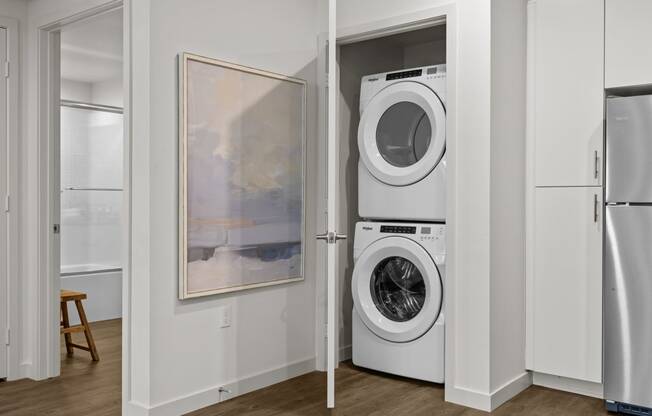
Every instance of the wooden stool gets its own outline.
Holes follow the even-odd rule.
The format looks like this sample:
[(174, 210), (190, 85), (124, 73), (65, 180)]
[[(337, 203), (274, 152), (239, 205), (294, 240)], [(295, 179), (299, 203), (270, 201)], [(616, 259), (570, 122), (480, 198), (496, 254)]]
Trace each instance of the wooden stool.
[[(81, 301), (88, 297), (85, 293), (66, 290), (61, 290), (60, 294), (61, 298), (61, 312), (62, 316), (61, 325), (61, 332), (64, 336), (67, 353), (69, 355), (73, 355), (73, 348), (77, 348), (90, 352), (93, 361), (99, 361), (99, 356), (92, 336), (91, 329), (89, 324)], [(80, 325), (70, 326), (69, 322), (67, 302), (74, 301), (76, 306), (81, 323)], [(74, 332), (84, 332), (88, 347), (73, 343), (71, 333)]]

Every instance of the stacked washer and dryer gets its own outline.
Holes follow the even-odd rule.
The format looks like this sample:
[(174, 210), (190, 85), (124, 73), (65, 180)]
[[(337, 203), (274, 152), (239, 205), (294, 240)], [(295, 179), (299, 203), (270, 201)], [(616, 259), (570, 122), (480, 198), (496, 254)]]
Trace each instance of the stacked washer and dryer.
[(353, 363), (358, 366), (412, 378), (440, 383), (444, 381), (444, 311), (446, 172), (446, 120), (445, 101), (446, 65), (439, 65), (370, 75), (362, 78), (360, 98), (360, 123), (358, 131), (359, 156), (358, 173), (359, 216), (365, 220), (356, 224), (354, 247), (354, 270), (352, 278), (353, 314)]

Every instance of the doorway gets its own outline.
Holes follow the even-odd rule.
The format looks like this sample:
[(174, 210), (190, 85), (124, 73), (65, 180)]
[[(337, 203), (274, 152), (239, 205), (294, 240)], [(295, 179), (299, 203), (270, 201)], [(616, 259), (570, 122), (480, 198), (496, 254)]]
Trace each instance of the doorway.
[[(79, 403), (89, 414), (101, 408), (120, 412), (121, 385), (123, 268), (128, 221), (123, 189), (127, 175), (123, 173), (128, 152), (122, 106), (125, 96), (123, 38), (123, 11), (121, 2), (111, 2), (39, 28), (39, 113), (39, 138), (44, 145), (41, 156), (49, 168), (41, 176), (44, 202), (41, 206), (41, 218), (47, 218), (48, 227), (42, 231), (45, 248), (39, 258), (47, 272), (43, 287), (47, 307), (41, 311), (39, 332), (46, 355), (47, 377), (56, 377), (50, 387), (74, 391), (80, 388), (94, 391), (98, 401)], [(64, 406), (70, 406), (69, 397), (58, 395), (56, 399), (66, 401)], [(47, 389), (47, 384), (33, 389)]]
[[(63, 332), (73, 327), (79, 329), (64, 335), (64, 346), (61, 352), (62, 373), (81, 360), (100, 361), (102, 347), (112, 351), (120, 342), (120, 334), (122, 307), (122, 225), (121, 215), (123, 184), (123, 87), (122, 72), (123, 64), (122, 9), (116, 9), (63, 27), (60, 32), (60, 143), (59, 150), (60, 212), (60, 275), (62, 319)], [(99, 330), (102, 336), (100, 345), (96, 345), (95, 338)], [(74, 296), (82, 298), (80, 302), (74, 302)]]
[[(446, 115), (446, 149), (449, 173), (445, 179), (446, 197), (446, 223), (454, 226), (454, 198), (451, 197), (455, 189), (455, 105), (456, 22), (453, 6), (442, 6), (421, 12), (418, 19), (415, 15), (403, 16), (355, 27), (339, 28), (334, 21), (335, 12), (331, 11), (329, 40), (323, 37), (320, 44), (322, 60), (329, 63), (324, 78), (329, 80), (321, 84), (322, 102), (323, 111), (328, 113), (328, 129), (321, 134), (328, 139), (321, 150), (321, 175), (328, 178), (321, 186), (326, 197), (319, 209), (330, 213), (336, 210), (335, 218), (327, 229), (348, 234), (349, 239), (334, 250), (321, 252), (325, 275), (328, 285), (321, 290), (328, 293), (329, 305), (326, 322), (334, 322), (339, 326), (333, 335), (328, 334), (325, 352), (318, 348), (318, 362), (325, 362), (324, 356), (337, 356), (325, 366), (329, 372), (327, 387), (329, 395), (327, 403), (330, 408), (334, 403), (333, 393), (336, 382), (332, 373), (337, 362), (349, 359), (352, 355), (353, 305), (351, 294), (351, 283), (354, 267), (355, 225), (360, 220), (358, 208), (358, 149), (357, 136), (360, 113), (360, 88), (362, 76), (445, 64), (450, 71), (445, 83), (451, 106)], [(455, 259), (451, 255), (455, 240), (454, 227), (448, 227), (446, 242), (447, 259)], [(449, 299), (442, 308), (449, 311), (454, 288), (449, 288), (444, 296)], [(453, 314), (447, 312), (447, 333), (454, 318)], [(452, 354), (447, 354), (445, 361), (451, 360)], [(331, 311), (331, 302), (338, 306)], [(335, 60), (328, 60), (328, 56), (336, 56)], [(447, 267), (449, 276), (454, 269)]]

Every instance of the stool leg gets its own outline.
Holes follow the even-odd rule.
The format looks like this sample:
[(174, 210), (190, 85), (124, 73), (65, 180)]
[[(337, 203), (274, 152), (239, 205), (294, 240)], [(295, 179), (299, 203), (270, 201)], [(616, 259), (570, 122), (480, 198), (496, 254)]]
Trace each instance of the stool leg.
[[(67, 302), (60, 302), (61, 306), (62, 320), (63, 328), (70, 328), (69, 320)], [(66, 350), (68, 355), (73, 355), (72, 338), (71, 333), (65, 333), (64, 335)]]
[(81, 322), (84, 327), (84, 332), (86, 339), (93, 361), (99, 361), (99, 355), (96, 348), (92, 335), (91, 331), (81, 300), (75, 300), (75, 302)]

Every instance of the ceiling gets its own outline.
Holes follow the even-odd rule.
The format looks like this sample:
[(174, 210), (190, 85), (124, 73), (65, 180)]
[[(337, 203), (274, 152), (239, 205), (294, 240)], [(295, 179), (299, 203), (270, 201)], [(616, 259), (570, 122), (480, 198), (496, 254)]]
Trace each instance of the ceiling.
[(64, 79), (82, 82), (92, 83), (121, 78), (122, 74), (123, 25), (122, 18), (122, 10), (118, 9), (65, 27), (61, 33), (61, 77)]

